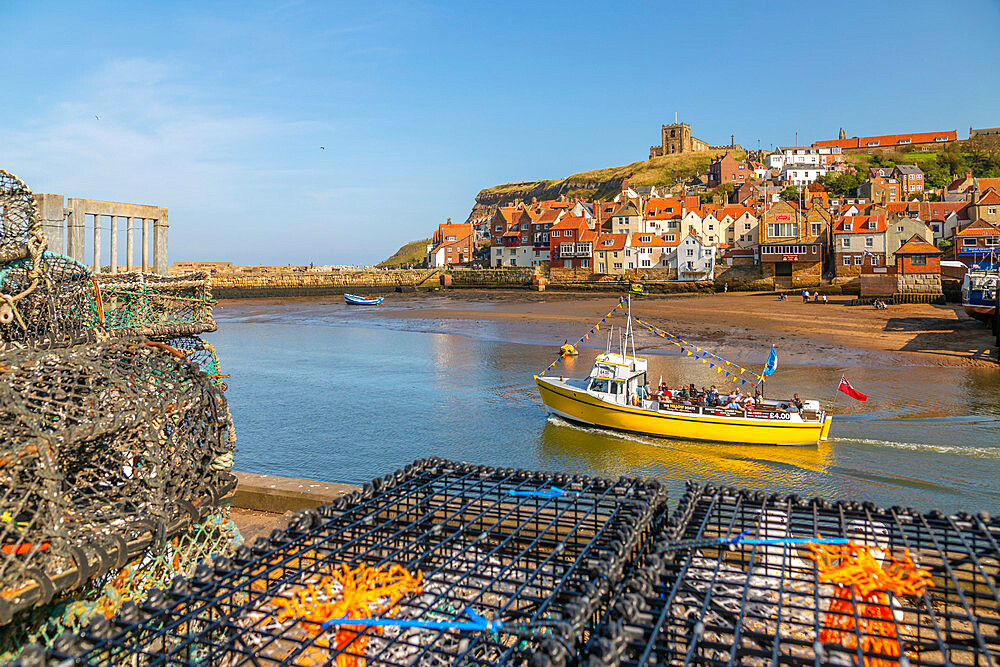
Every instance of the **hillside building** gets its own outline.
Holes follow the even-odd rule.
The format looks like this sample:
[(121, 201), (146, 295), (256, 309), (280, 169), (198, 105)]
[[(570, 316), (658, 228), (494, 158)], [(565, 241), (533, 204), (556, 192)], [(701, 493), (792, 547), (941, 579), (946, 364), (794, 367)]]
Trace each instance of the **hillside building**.
[(661, 126), (661, 145), (650, 147), (650, 159), (666, 155), (705, 151), (709, 150), (709, 144), (692, 136), (690, 125), (686, 123), (676, 123)]

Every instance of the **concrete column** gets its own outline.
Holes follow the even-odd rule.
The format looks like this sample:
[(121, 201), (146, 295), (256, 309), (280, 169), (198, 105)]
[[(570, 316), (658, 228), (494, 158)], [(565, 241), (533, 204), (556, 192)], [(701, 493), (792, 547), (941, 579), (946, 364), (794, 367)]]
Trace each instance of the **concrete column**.
[(63, 241), (65, 221), (64, 204), (64, 199), (62, 195), (52, 194), (35, 194), (37, 212), (43, 232), (47, 240), (47, 251), (63, 254)]
[(113, 215), (109, 217), (111, 221), (110, 234), (110, 259), (109, 263), (110, 271), (113, 274), (117, 272), (118, 245), (117, 238), (118, 216)]
[(154, 265), (153, 269), (155, 273), (162, 275), (166, 275), (168, 271), (168, 261), (167, 257), (168, 239), (168, 221), (165, 209), (163, 215), (154, 222), (154, 236), (153, 241), (154, 245), (153, 258)]
[(85, 209), (82, 204), (76, 203), (73, 199), (69, 199), (68, 204), (70, 211), (67, 223), (67, 237), (66, 254), (75, 259), (81, 263), (85, 263), (84, 250), (85, 245), (84, 241), (85, 227)]
[(102, 243), (101, 224), (102, 216), (99, 214), (94, 214), (94, 234), (93, 261), (94, 263), (93, 270), (95, 274), (101, 273), (102, 267), (101, 249)]
[(141, 241), (142, 245), (141, 252), (141, 256), (142, 272), (145, 273), (149, 272), (148, 250), (149, 246), (149, 241), (150, 219), (142, 219), (142, 237)]
[(126, 271), (131, 272), (134, 266), (133, 262), (134, 242), (134, 219), (131, 217), (126, 217), (126, 261), (125, 265)]

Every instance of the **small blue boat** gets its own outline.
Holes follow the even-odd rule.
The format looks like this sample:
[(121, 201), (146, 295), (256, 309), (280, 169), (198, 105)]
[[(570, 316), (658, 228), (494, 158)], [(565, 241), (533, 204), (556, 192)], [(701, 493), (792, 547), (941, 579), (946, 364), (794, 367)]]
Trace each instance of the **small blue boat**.
[(345, 300), (348, 305), (365, 305), (376, 306), (381, 305), (383, 301), (383, 297), (373, 298), (367, 298), (345, 293)]

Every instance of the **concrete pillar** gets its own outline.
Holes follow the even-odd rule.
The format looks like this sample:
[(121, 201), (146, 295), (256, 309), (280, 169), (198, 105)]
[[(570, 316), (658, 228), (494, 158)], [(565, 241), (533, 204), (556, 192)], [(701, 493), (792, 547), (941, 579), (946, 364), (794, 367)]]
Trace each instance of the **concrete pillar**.
[(93, 270), (95, 274), (100, 273), (102, 268), (101, 248), (102, 244), (101, 223), (102, 216), (99, 214), (94, 214), (94, 232), (93, 236), (94, 240), (93, 249)]
[(110, 234), (110, 259), (109, 263), (110, 273), (115, 274), (117, 270), (118, 247), (117, 238), (118, 216), (113, 215), (109, 217), (111, 221)]
[(73, 199), (68, 199), (70, 211), (67, 222), (67, 235), (66, 254), (75, 259), (81, 263), (85, 263), (84, 250), (85, 245), (84, 241), (85, 227), (85, 209), (83, 205), (75, 202)]
[(154, 236), (153, 240), (154, 246), (153, 254), (154, 272), (161, 275), (166, 275), (168, 270), (167, 250), (168, 246), (168, 221), (165, 209), (163, 215), (154, 222)]
[(37, 213), (44, 234), (47, 240), (47, 251), (63, 254), (63, 241), (65, 221), (64, 204), (64, 199), (62, 195), (52, 194), (35, 194)]
[(142, 219), (142, 227), (141, 242), (142, 246), (141, 251), (141, 260), (142, 272), (145, 273), (149, 272), (148, 250), (149, 246), (149, 241), (150, 219)]
[(134, 243), (134, 219), (131, 217), (126, 217), (126, 256), (125, 265), (126, 271), (131, 272), (134, 267), (133, 261)]

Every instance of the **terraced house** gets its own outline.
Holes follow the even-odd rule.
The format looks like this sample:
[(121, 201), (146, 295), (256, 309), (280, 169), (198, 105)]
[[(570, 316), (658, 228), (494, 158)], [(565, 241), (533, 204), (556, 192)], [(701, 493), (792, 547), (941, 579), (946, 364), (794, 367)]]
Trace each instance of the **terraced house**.
[(985, 220), (975, 220), (957, 232), (954, 238), (954, 249), (955, 259), (962, 262), (968, 266), (990, 262), (1000, 254), (1000, 227)]
[(760, 260), (766, 277), (773, 278), (776, 287), (812, 286), (818, 283), (822, 277), (827, 250), (832, 217), (822, 205), (822, 200), (818, 199), (811, 205), (800, 208), (796, 202), (780, 201), (766, 210), (762, 223), (759, 227), (760, 249)]
[(549, 244), (550, 266), (554, 268), (580, 268), (587, 269), (591, 268), (594, 254), (594, 245), (598, 237), (598, 233), (590, 229), (587, 219), (583, 217), (565, 216), (556, 223), (548, 230), (549, 238)]
[(835, 272), (837, 276), (855, 276), (862, 274), (862, 267), (866, 262), (874, 266), (886, 266), (886, 216), (883, 211), (876, 214), (840, 217), (834, 224), (833, 235)]

